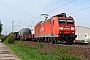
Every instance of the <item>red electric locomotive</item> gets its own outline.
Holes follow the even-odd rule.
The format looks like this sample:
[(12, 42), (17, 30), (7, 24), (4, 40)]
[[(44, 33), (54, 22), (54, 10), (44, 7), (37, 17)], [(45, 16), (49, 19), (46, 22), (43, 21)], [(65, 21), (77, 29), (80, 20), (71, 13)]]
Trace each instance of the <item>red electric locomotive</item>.
[(68, 17), (67, 18), (65, 13), (62, 13), (54, 16), (50, 19), (48, 19), (44, 21), (39, 22), (35, 27), (35, 36), (34, 37), (39, 39), (36, 40), (41, 41), (43, 41), (55, 43), (60, 43), (65, 42), (69, 44), (72, 44), (74, 41), (76, 37), (75, 32), (75, 22), (73, 18), (73, 17), (70, 16)]

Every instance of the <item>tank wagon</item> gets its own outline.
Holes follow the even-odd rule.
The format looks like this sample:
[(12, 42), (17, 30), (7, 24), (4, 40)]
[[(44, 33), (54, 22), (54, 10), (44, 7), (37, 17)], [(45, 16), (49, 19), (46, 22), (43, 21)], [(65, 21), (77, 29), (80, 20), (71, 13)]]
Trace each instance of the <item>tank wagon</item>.
[(64, 42), (68, 44), (72, 44), (77, 36), (76, 34), (75, 36), (75, 22), (73, 18), (74, 17), (69, 16), (68, 18), (66, 15), (66, 13), (60, 13), (62, 14), (58, 14), (49, 19), (45, 19), (45, 21), (40, 21), (35, 27), (35, 33), (34, 38), (39, 41), (49, 42), (56, 43), (63, 43)]
[(22, 38), (26, 40), (31, 40), (32, 36), (31, 30), (28, 28), (24, 28), (20, 30), (16, 35), (16, 37), (17, 35), (16, 40), (20, 40), (20, 38)]
[(28, 28), (24, 28), (19, 31), (19, 35), (22, 36), (27, 34), (31, 34), (31, 30)]

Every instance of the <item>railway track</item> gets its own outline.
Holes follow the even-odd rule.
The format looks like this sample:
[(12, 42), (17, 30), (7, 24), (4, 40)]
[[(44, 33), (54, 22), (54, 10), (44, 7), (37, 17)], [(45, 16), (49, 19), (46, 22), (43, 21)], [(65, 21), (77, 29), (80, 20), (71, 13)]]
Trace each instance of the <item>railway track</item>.
[[(45, 42), (41, 42), (41, 43), (46, 44), (56, 45), (59, 46), (60, 45), (73, 47), (86, 48), (90, 48), (90, 43), (74, 43), (71, 45), (66, 44), (68, 43), (60, 43), (54, 44)], [(29, 41), (24, 41), (27, 42), (38, 43), (40, 42), (36, 42), (34, 41), (35, 42)]]

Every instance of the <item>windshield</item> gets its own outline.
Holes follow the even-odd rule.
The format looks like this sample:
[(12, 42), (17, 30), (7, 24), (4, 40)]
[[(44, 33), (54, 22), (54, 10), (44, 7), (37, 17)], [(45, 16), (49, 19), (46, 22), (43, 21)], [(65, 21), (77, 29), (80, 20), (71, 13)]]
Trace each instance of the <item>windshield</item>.
[(59, 20), (59, 24), (65, 24), (66, 23), (65, 20)]
[(74, 24), (73, 20), (59, 20), (59, 24)]
[(67, 22), (67, 24), (73, 24), (73, 20), (66, 20)]

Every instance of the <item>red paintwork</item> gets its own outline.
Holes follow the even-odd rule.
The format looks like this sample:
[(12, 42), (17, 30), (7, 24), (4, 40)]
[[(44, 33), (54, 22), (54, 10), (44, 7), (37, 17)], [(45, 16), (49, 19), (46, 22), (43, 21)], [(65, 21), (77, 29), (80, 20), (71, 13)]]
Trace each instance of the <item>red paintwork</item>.
[[(74, 25), (68, 25), (62, 24), (60, 25), (59, 26), (59, 27), (63, 27), (65, 29), (61, 30), (58, 31), (62, 32), (62, 34), (72, 34), (73, 31), (75, 35), (75, 30), (73, 30), (71, 30), (71, 27), (74, 27), (74, 29), (75, 29), (75, 23)], [(74, 22), (74, 19), (72, 18), (61, 18), (63, 17), (59, 18), (60, 19), (73, 20)], [(67, 27), (66, 28), (66, 26), (67, 26)]]
[(23, 35), (23, 38), (34, 38), (34, 34), (25, 34), (27, 35)]
[[(61, 19), (62, 20), (63, 19), (63, 20), (73, 20), (74, 21), (74, 19), (72, 17), (57, 17), (57, 16), (54, 16), (49, 21), (47, 21), (46, 22), (44, 21), (43, 23), (38, 24), (35, 26), (35, 36), (44, 36), (49, 34), (55, 34), (56, 35), (56, 37), (59, 37), (60, 34), (75, 34), (75, 30), (71, 30), (71, 27), (74, 27), (75, 28), (75, 24), (74, 25), (65, 25), (65, 24), (60, 24), (58, 23), (58, 19)], [(60, 30), (59, 27), (63, 27), (63, 30)], [(73, 31), (74, 33), (72, 33)], [(53, 22), (54, 21), (54, 23)], [(66, 26), (68, 26), (66, 27)], [(53, 25), (54, 24), (54, 25)], [(61, 33), (60, 33), (61, 32)]]

